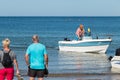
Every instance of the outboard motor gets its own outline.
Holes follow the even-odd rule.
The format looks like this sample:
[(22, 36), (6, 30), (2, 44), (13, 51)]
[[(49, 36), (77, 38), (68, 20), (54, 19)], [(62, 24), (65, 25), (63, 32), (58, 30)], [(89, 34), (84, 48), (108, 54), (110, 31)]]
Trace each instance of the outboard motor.
[(115, 57), (116, 56), (120, 56), (120, 48), (116, 49)]
[[(120, 56), (120, 48), (116, 49), (115, 57), (116, 56)], [(108, 59), (110, 62), (113, 57), (111, 56), (108, 58)]]
[(64, 41), (70, 41), (70, 39), (66, 38), (64, 38)]
[(107, 59), (110, 61), (111, 61), (113, 57), (111, 56)]

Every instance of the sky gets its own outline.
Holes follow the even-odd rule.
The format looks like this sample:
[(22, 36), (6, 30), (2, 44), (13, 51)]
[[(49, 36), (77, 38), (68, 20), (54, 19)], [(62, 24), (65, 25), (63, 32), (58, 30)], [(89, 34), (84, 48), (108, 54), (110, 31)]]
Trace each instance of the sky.
[(120, 0), (0, 0), (0, 16), (120, 16)]

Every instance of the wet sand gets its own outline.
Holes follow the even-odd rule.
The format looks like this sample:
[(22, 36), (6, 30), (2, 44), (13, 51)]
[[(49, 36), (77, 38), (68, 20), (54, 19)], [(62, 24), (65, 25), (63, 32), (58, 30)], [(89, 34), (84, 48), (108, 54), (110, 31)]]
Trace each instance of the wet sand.
[[(87, 74), (73, 73), (75, 74), (70, 73), (64, 74), (66, 73), (62, 74), (49, 74), (47, 78), (46, 76), (44, 80), (120, 80), (120, 73), (105, 73), (97, 74), (99, 73), (91, 74)], [(24, 79), (25, 80), (29, 80), (29, 77), (26, 75), (22, 75), (22, 76)], [(14, 80), (17, 80), (17, 77), (15, 76)], [(37, 79), (36, 78), (36, 80), (37, 80)]]

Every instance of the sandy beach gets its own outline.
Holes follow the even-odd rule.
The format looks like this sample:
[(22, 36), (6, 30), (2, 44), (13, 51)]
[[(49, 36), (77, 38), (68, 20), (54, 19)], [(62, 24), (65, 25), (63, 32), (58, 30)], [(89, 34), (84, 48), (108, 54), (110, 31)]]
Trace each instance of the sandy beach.
[[(49, 73), (49, 75), (43, 79), (46, 80), (120, 80), (120, 70), (116, 68), (111, 68), (111, 71), (109, 72), (103, 73), (105, 72), (101, 73)], [(20, 76), (23, 77), (24, 80), (29, 80), (29, 77), (27, 75), (27, 71), (22, 71), (20, 72), (25, 73)], [(18, 80), (16, 74), (14, 77), (14, 80)]]
[[(49, 74), (48, 77), (45, 77), (45, 80), (120, 80), (120, 76), (119, 78), (120, 74), (120, 73), (108, 73), (94, 74), (85, 74), (73, 73), (75, 74), (69, 73), (71, 74)], [(27, 80), (30, 78), (26, 75), (23, 75), (21, 76), (25, 79), (23, 80)], [(17, 80), (17, 78), (15, 75), (14, 80)]]

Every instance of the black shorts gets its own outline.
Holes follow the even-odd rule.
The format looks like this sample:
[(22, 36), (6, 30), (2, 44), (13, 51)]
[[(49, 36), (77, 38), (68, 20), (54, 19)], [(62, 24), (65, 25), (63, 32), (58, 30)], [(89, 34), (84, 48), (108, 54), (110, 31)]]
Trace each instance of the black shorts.
[(33, 77), (43, 78), (44, 76), (44, 71), (46, 70), (42, 69), (33, 69), (29, 68), (28, 71), (28, 76)]

